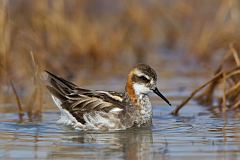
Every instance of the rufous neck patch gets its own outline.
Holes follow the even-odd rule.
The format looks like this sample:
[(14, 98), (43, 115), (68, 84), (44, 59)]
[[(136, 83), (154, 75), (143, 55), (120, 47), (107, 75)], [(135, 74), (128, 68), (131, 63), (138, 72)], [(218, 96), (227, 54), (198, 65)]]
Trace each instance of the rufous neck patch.
[(137, 97), (135, 93), (135, 90), (133, 88), (132, 78), (133, 74), (131, 71), (128, 76), (127, 83), (126, 84), (126, 88), (125, 89), (131, 101), (131, 102), (136, 103), (137, 103)]

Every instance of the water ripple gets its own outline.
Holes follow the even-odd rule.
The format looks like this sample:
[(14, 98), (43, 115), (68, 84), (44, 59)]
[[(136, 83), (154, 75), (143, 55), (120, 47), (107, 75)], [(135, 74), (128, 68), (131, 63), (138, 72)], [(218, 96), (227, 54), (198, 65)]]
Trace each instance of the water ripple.
[(7, 159), (14, 159), (18, 158), (27, 159), (27, 158), (44, 159), (50, 158), (55, 159), (113, 159), (168, 159), (172, 158), (183, 159), (200, 159), (204, 158), (217, 159), (220, 157), (230, 157), (234, 156), (236, 159), (240, 158), (240, 127), (240, 123), (238, 119), (230, 118), (226, 120), (220, 117), (215, 117), (207, 110), (194, 104), (186, 107), (192, 108), (187, 110), (183, 110), (180, 116), (175, 117), (169, 114), (172, 108), (164, 106), (154, 106), (154, 112), (153, 123), (152, 127), (138, 128), (130, 129), (125, 131), (107, 132), (98, 132), (94, 131), (90, 132), (76, 131), (68, 127), (62, 126), (55, 123), (59, 116), (59, 113), (53, 112), (45, 112), (43, 115), (43, 121), (18, 123), (18, 115), (13, 113), (4, 114), (0, 119), (0, 158)]

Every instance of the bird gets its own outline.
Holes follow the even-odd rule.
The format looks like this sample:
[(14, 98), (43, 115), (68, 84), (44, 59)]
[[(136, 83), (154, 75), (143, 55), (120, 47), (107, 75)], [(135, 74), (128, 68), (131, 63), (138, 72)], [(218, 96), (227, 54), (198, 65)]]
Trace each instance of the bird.
[(85, 89), (80, 87), (75, 84), (46, 70), (45, 77), (46, 86), (50, 93), (54, 102), (61, 112), (61, 117), (58, 121), (58, 123), (69, 125), (78, 130), (123, 130), (134, 127), (149, 126), (152, 124), (152, 117), (153, 113), (151, 103), (149, 97), (149, 93), (153, 92), (163, 99), (167, 104), (171, 106), (171, 104), (167, 98), (157, 89), (157, 74), (148, 64), (139, 64), (132, 68), (127, 77), (127, 79), (124, 92), (109, 91)]

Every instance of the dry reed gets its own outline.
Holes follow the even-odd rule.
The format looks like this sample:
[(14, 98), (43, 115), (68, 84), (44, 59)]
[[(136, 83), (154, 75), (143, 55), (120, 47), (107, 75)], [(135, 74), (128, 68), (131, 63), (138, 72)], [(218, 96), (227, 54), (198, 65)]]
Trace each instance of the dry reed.
[(23, 119), (24, 113), (21, 102), (16, 90), (12, 81), (10, 81), (10, 84), (16, 99), (18, 109), (19, 119), (21, 122)]
[[(177, 115), (182, 108), (200, 91), (204, 88), (208, 86), (203, 93), (200, 94), (197, 98), (198, 102), (202, 104), (212, 106), (213, 104), (214, 99), (217, 99), (218, 103), (217, 103), (219, 107), (222, 112), (226, 112), (227, 110), (231, 110), (240, 109), (240, 55), (233, 46), (233, 44), (231, 44), (229, 48), (229, 52), (225, 55), (216, 72), (215, 73), (214, 77), (202, 85), (192, 92), (192, 94), (188, 97), (179, 105), (175, 108), (172, 112), (173, 115)], [(222, 94), (223, 95), (219, 96), (213, 93), (221, 91), (222, 89)], [(230, 68), (229, 70), (229, 65), (226, 66), (227, 63), (228, 65), (228, 61), (233, 62)]]
[[(227, 45), (231, 42), (239, 41), (240, 33), (240, 25), (239, 0), (233, 0), (229, 1), (225, 0), (211, 1), (206, 0), (200, 1), (173, 1), (169, 3), (168, 0), (145, 2), (140, 2), (135, 0), (127, 1), (103, 1), (101, 4), (94, 1), (80, 0), (73, 0), (69, 1), (61, 0), (56, 1), (52, 0), (33, 1), (29, 0), (21, 0), (17, 1), (9, 0), (0, 1), (0, 64), (4, 67), (0, 71), (0, 75), (1, 89), (9, 85), (9, 80), (7, 76), (14, 82), (14, 86), (22, 105), (23, 110), (26, 112), (30, 120), (40, 116), (42, 111), (44, 98), (43, 93), (43, 87), (39, 81), (39, 73), (44, 67), (67, 77), (79, 80), (84, 80), (88, 76), (100, 73), (105, 76), (113, 71), (118, 74), (125, 74), (129, 67), (138, 62), (150, 62), (157, 65), (161, 63), (159, 58), (154, 58), (153, 53), (159, 52), (159, 48), (181, 51), (188, 53), (186, 57), (190, 55), (209, 61), (213, 58), (225, 52)], [(238, 85), (229, 87), (230, 83), (236, 84), (236, 72), (225, 76), (226, 81), (226, 85), (224, 90), (226, 97), (220, 98), (223, 104), (229, 100), (229, 97), (237, 97)], [(0, 103), (13, 103), (16, 96), (7, 96), (4, 90), (0, 91), (1, 96)], [(211, 97), (217, 83), (212, 83), (205, 94), (209, 94), (207, 99), (211, 101)], [(233, 46), (230, 50), (234, 57), (234, 61), (239, 65), (238, 52)], [(233, 98), (234, 104), (234, 108), (238, 108), (240, 102)], [(76, 76), (72, 73), (77, 71), (82, 71)], [(19, 88), (23, 88), (25, 94), (18, 91)]]

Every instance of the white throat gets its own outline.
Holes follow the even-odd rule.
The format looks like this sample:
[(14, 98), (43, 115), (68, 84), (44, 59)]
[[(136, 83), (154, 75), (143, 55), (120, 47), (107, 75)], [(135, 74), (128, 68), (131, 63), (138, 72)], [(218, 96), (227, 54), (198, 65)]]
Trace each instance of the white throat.
[(133, 85), (133, 89), (134, 89), (136, 95), (147, 94), (151, 91), (150, 89), (143, 84), (134, 83)]

